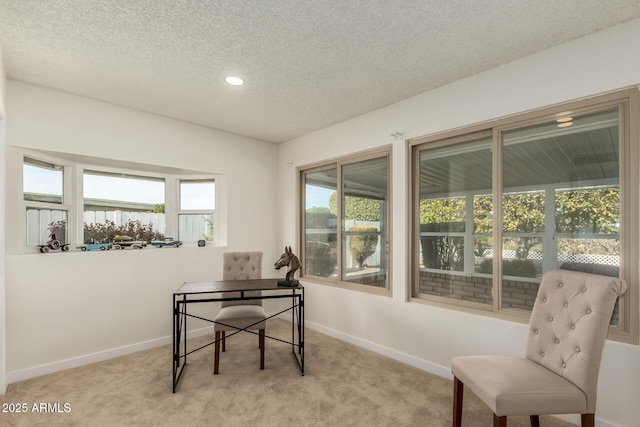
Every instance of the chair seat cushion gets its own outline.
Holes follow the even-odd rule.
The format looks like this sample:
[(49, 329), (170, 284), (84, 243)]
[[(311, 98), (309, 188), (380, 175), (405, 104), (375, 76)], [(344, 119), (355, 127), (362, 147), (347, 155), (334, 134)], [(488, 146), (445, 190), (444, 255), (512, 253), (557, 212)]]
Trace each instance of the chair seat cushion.
[(257, 330), (266, 328), (266, 315), (262, 306), (256, 305), (235, 305), (222, 308), (214, 320), (221, 323), (214, 323), (214, 331), (225, 331), (241, 329)]
[(452, 373), (457, 378), (467, 387), (473, 391), (497, 416), (558, 414), (569, 413), (586, 413), (586, 397), (580, 389), (567, 380), (531, 360), (513, 357), (495, 356), (463, 356), (452, 358)]

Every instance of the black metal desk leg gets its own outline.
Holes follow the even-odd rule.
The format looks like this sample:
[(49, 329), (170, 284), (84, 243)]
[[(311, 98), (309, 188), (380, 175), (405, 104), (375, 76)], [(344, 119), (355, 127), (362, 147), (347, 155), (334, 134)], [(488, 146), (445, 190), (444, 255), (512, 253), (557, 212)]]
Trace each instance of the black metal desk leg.
[(296, 291), (292, 289), (291, 305), (292, 303), (291, 312), (291, 317), (292, 315), (291, 324), (291, 346), (292, 352), (296, 353), (295, 352), (295, 329), (296, 325), (295, 312), (296, 295)]
[(172, 375), (173, 380), (172, 385), (173, 393), (175, 393), (177, 384), (178, 376), (178, 370), (180, 366), (179, 348), (180, 342), (180, 334), (179, 323), (180, 319), (179, 314), (179, 305), (175, 295), (174, 294), (172, 299), (173, 329), (173, 352)]
[[(187, 353), (186, 326), (186, 294), (181, 302), (174, 294), (173, 299), (173, 353), (172, 374), (173, 382), (172, 387), (175, 394), (176, 389), (186, 362)], [(180, 367), (181, 351), (180, 346), (183, 332), (184, 334), (184, 362), (182, 368)], [(181, 309), (181, 304), (183, 308)]]
[(301, 367), (302, 375), (304, 375), (304, 335), (305, 331), (304, 324), (304, 288), (302, 288), (301, 296), (299, 302), (299, 320), (300, 328), (299, 337), (300, 343), (299, 349), (301, 360)]
[(187, 298), (185, 294), (183, 297), (183, 305), (182, 309), (183, 313), (182, 327), (184, 338), (183, 350), (184, 352), (184, 365), (186, 365), (187, 361), (187, 317), (186, 313), (187, 309), (186, 300)]
[(177, 326), (176, 317), (176, 308), (175, 295), (173, 295), (172, 300), (172, 317), (173, 321), (172, 344), (172, 390), (175, 394), (176, 376), (176, 335), (177, 337), (176, 330)]

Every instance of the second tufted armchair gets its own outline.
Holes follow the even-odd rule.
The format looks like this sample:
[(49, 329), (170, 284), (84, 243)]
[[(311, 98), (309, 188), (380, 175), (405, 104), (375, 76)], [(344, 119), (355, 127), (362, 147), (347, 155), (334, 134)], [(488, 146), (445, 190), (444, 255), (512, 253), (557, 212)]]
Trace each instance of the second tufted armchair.
[(615, 302), (627, 289), (626, 282), (617, 278), (564, 270), (549, 270), (543, 275), (531, 316), (525, 358), (497, 356), (461, 356), (452, 359), (452, 372), (454, 376), (454, 394), (453, 427), (461, 427), (461, 422), (464, 385), (470, 388), (494, 413), (494, 426), (506, 427), (508, 415), (529, 415), (532, 427), (539, 427), (539, 415), (581, 413), (582, 427), (594, 427), (595, 418), (597, 382), (601, 356)]
[[(214, 374), (218, 374), (219, 370), (220, 347), (222, 346), (222, 351), (226, 351), (226, 342), (225, 335), (226, 331), (253, 330), (258, 330), (260, 355), (260, 369), (264, 369), (264, 360), (266, 316), (261, 299), (242, 301), (223, 301), (219, 312), (215, 319), (214, 328), (215, 335), (214, 354)], [(223, 254), (223, 267), (222, 280), (240, 280), (261, 279), (262, 252), (229, 252)], [(260, 296), (260, 291), (245, 293), (249, 296)], [(231, 297), (236, 297), (239, 292), (230, 292), (225, 295)]]

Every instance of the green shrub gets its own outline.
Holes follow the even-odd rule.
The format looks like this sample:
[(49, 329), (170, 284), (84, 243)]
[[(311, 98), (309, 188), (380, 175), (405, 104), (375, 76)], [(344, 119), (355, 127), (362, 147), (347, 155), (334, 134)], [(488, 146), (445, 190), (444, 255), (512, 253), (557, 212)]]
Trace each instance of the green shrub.
[(330, 277), (335, 273), (337, 262), (334, 251), (331, 251), (330, 243), (311, 241), (306, 242), (305, 255), (305, 274), (321, 277)]
[(357, 232), (362, 234), (351, 235), (349, 238), (348, 248), (350, 253), (357, 261), (360, 269), (364, 266), (364, 261), (369, 257), (375, 253), (378, 242), (378, 234), (367, 234), (369, 233), (378, 232), (377, 227), (369, 226), (354, 226), (349, 229), (350, 232)]
[[(506, 276), (529, 277), (536, 277), (537, 273), (535, 263), (531, 260), (521, 260), (515, 259), (513, 260), (503, 260), (502, 269), (502, 274)], [(482, 261), (479, 267), (479, 272), (481, 273), (492, 274), (493, 270), (492, 267), (493, 263), (493, 259), (487, 259)]]
[(143, 224), (137, 220), (133, 221), (129, 220), (126, 224), (122, 225), (116, 226), (114, 221), (106, 220), (105, 223), (84, 223), (84, 241), (87, 243), (95, 242), (96, 243), (106, 243), (112, 241), (115, 235), (128, 236), (135, 240), (143, 241), (162, 240), (165, 234), (153, 230), (152, 225), (148, 224)]
[(464, 237), (438, 236), (424, 236), (420, 238), (422, 250), (423, 265), (428, 268), (451, 271), (462, 271), (464, 267), (464, 253), (463, 249)]
[(68, 243), (66, 239), (66, 221), (56, 221), (50, 223), (48, 227), (50, 236), (55, 235), (55, 239), (62, 243)]

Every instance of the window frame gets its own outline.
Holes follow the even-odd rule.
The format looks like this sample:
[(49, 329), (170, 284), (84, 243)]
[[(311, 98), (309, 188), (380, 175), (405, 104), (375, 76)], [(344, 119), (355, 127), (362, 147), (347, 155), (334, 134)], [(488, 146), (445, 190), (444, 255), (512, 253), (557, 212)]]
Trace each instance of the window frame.
[(173, 230), (170, 222), (170, 218), (167, 213), (172, 204), (168, 202), (168, 197), (171, 191), (169, 188), (170, 184), (170, 175), (150, 172), (142, 170), (137, 170), (99, 166), (88, 164), (77, 164), (78, 173), (76, 174), (78, 178), (76, 183), (78, 198), (76, 209), (77, 211), (76, 216), (79, 220), (75, 223), (77, 237), (73, 243), (77, 246), (83, 244), (84, 234), (84, 215), (85, 211), (84, 180), (85, 174), (94, 175), (99, 175), (116, 178), (120, 175), (125, 178), (132, 179), (138, 179), (152, 181), (162, 181), (164, 185), (165, 225), (163, 233), (166, 237), (172, 234), (167, 230)]
[[(56, 210), (66, 212), (66, 237), (67, 243), (74, 241), (75, 237), (74, 228), (70, 225), (73, 223), (75, 215), (73, 208), (73, 193), (72, 164), (61, 159), (49, 156), (45, 154), (29, 152), (25, 152), (21, 154), (20, 173), (20, 219), (19, 223), (21, 232), (20, 247), (30, 251), (37, 247), (39, 253), (40, 245), (29, 245), (27, 238), (27, 212), (29, 209), (44, 210)], [(28, 163), (27, 159), (39, 162), (51, 164), (62, 168), (62, 198), (61, 203), (25, 200), (24, 195), (24, 165)], [(47, 242), (41, 242), (42, 245)]]
[[(301, 269), (300, 277), (322, 284), (352, 290), (390, 297), (392, 296), (392, 193), (392, 146), (386, 146), (376, 149), (336, 158), (312, 164), (296, 167), (299, 201), (297, 217), (298, 237), (298, 246), (300, 250)], [(356, 232), (345, 231), (343, 226), (344, 216), (344, 210), (342, 204), (344, 183), (343, 178), (343, 166), (345, 166), (379, 158), (386, 158), (387, 164), (387, 200), (384, 215), (386, 222), (386, 239), (379, 239), (381, 253), (386, 251), (386, 287), (380, 287), (346, 281), (342, 279), (345, 269), (345, 256), (343, 249), (343, 241), (347, 235), (352, 235)], [(306, 207), (305, 176), (308, 174), (336, 168), (337, 215), (336, 222), (336, 255), (337, 269), (335, 279), (307, 274), (305, 263), (306, 249), (305, 245), (306, 239)], [(376, 233), (382, 233), (381, 229)], [(386, 243), (386, 247), (382, 246)]]
[(637, 168), (639, 163), (640, 125), (640, 91), (634, 87), (582, 100), (570, 102), (441, 133), (414, 138), (408, 141), (408, 181), (410, 185), (408, 205), (410, 270), (407, 290), (411, 302), (421, 303), (524, 323), (528, 323), (531, 312), (502, 308), (502, 266), (499, 257), (495, 257), (493, 264), (492, 290), (493, 300), (490, 306), (419, 293), (419, 247), (420, 223), (417, 206), (419, 202), (420, 149), (440, 147), (471, 140), (490, 131), (492, 137), (493, 252), (502, 253), (502, 240), (506, 235), (502, 229), (502, 134), (508, 131), (551, 121), (568, 112), (575, 116), (604, 111), (618, 107), (620, 152), (619, 161), (620, 222), (620, 259), (619, 276), (628, 283), (628, 291), (620, 301), (620, 315), (619, 324), (610, 327), (608, 338), (616, 341), (637, 344), (639, 340), (639, 273), (633, 261), (639, 254), (639, 175)]
[[(177, 239), (184, 241), (180, 235), (179, 219), (181, 215), (192, 215), (197, 214), (212, 215), (213, 219), (212, 224), (213, 229), (212, 240), (203, 239), (207, 242), (214, 245), (219, 241), (219, 224), (216, 206), (217, 206), (218, 197), (218, 193), (217, 189), (218, 185), (218, 181), (214, 178), (210, 176), (176, 176), (176, 194), (177, 198), (176, 203), (176, 222), (175, 227)], [(214, 186), (214, 205), (213, 209), (198, 209), (192, 210), (186, 209), (182, 209), (181, 202), (181, 184), (184, 182), (212, 182)], [(192, 240), (186, 240), (186, 242), (195, 242)], [(201, 239), (197, 239), (196, 242)]]
[[(7, 158), (8, 163), (7, 174), (14, 177), (20, 184), (11, 187), (8, 197), (16, 201), (18, 208), (15, 217), (19, 227), (7, 234), (13, 236), (9, 241), (8, 248), (10, 253), (23, 254), (40, 253), (39, 246), (27, 245), (27, 222), (26, 213), (28, 208), (63, 210), (67, 211), (66, 237), (71, 251), (75, 251), (78, 246), (83, 244), (84, 228), (84, 204), (83, 181), (85, 171), (109, 174), (120, 174), (164, 180), (165, 192), (165, 236), (176, 236), (178, 231), (179, 185), (180, 180), (210, 180), (216, 183), (215, 203), (216, 211), (214, 218), (214, 241), (207, 242), (212, 246), (226, 245), (226, 211), (221, 203), (226, 197), (226, 177), (222, 175), (205, 173), (152, 165), (145, 165), (96, 157), (81, 156), (69, 153), (52, 153), (36, 150), (30, 150), (17, 147), (10, 147)], [(63, 167), (63, 204), (30, 201), (24, 200), (24, 164), (30, 159)], [(183, 242), (188, 246), (197, 246), (197, 240)]]

